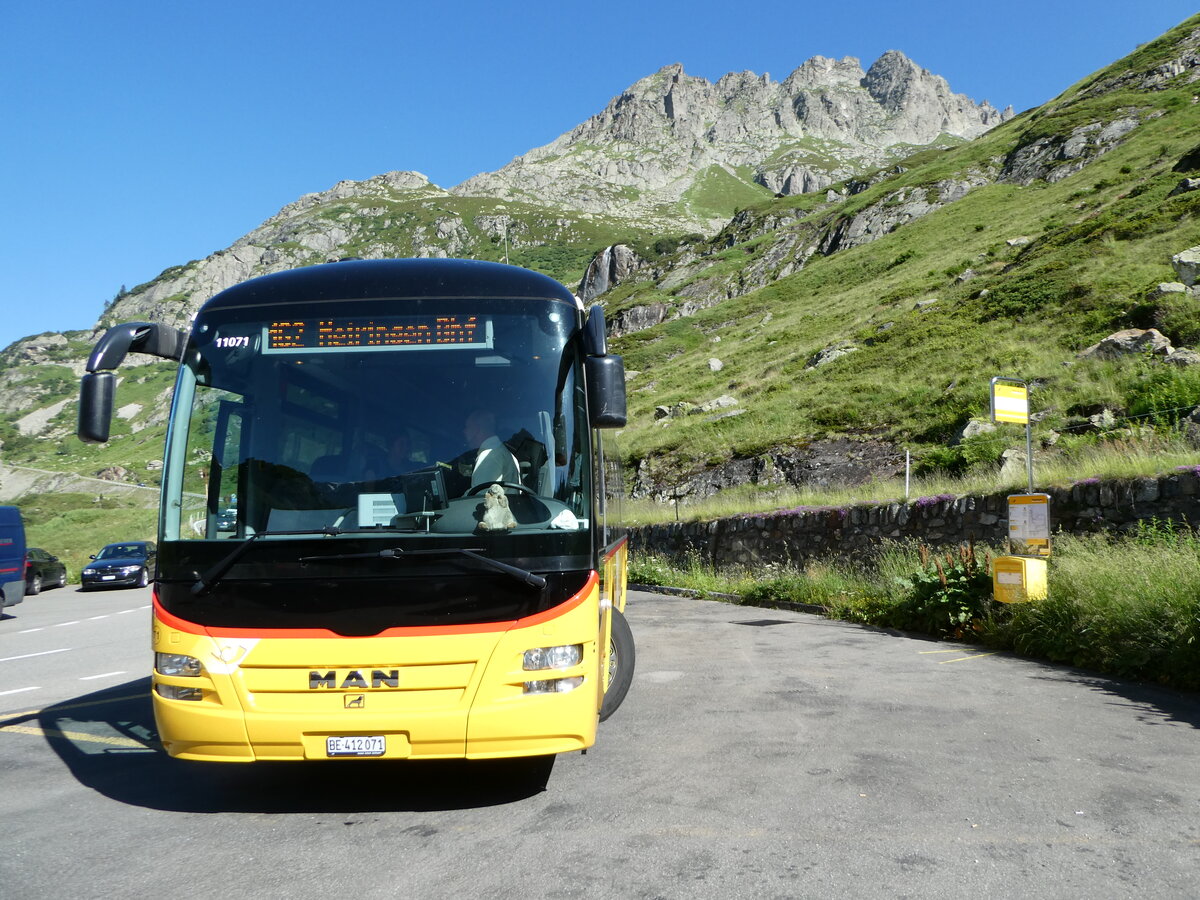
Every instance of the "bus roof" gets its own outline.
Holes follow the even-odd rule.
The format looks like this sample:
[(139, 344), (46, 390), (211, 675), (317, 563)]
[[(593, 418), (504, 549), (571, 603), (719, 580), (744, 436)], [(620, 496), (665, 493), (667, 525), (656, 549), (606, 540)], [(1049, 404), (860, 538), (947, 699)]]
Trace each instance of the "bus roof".
[(204, 304), (201, 311), (259, 305), (286, 304), (309, 301), (385, 298), (535, 298), (561, 301), (576, 306), (576, 300), (570, 291), (557, 281), (534, 271), (500, 263), (458, 259), (381, 259), (377, 260), (348, 260), (288, 270), (251, 279), (218, 293)]

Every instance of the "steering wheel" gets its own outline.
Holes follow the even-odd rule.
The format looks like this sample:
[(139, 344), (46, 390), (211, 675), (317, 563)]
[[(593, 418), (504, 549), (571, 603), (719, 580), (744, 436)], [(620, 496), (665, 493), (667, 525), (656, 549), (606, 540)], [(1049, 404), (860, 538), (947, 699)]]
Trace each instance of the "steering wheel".
[(536, 492), (522, 484), (502, 481), (487, 481), (473, 486), (467, 490), (464, 496), (468, 497), (476, 495), (485, 489), (493, 485), (499, 485), (507, 489), (514, 489), (534, 497), (538, 496)]

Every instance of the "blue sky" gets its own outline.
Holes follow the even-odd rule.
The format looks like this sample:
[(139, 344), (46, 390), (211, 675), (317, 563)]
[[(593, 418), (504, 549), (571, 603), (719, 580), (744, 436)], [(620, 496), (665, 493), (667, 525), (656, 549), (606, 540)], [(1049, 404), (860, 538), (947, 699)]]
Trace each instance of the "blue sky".
[(593, 115), (630, 84), (667, 64), (681, 62), (688, 74), (715, 80), (727, 72), (748, 70), (780, 80), (812, 55), (859, 57), (865, 68), (886, 50), (897, 49), (974, 99), (1021, 110), (1043, 103), (1083, 77), (1130, 52), (1197, 11), (1185, 0), (1008, 0), (1001, 4), (941, 0), (747, 3), (619, 0), (593, 5), (528, 0), (521, 3), (239, 0), (156, 0), (4, 0), (0, 44), (0, 203), (0, 348), (25, 335), (90, 327), (117, 290), (151, 280), (164, 269), (221, 250), (301, 195), (393, 170), (417, 170), (447, 188), (549, 141)]

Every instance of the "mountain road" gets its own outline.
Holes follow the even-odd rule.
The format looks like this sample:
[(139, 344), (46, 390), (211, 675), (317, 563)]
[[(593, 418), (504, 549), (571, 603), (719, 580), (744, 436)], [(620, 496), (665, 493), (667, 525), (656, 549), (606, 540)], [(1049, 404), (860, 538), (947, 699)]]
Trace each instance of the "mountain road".
[(66, 589), (32, 597), (0, 621), (0, 897), (135, 897), (164, 891), (175, 898), (612, 897), (678, 898), (923, 896), (1194, 897), (1200, 865), (1200, 697), (961, 645), (931, 641), (796, 613), (631, 591), (627, 613), (637, 644), (637, 669), (629, 695), (587, 754), (560, 755), (544, 787), (506, 782), (511, 770), (496, 764), (336, 762), (307, 764), (208, 765), (168, 760), (157, 745), (148, 697), (148, 589), (88, 593)]

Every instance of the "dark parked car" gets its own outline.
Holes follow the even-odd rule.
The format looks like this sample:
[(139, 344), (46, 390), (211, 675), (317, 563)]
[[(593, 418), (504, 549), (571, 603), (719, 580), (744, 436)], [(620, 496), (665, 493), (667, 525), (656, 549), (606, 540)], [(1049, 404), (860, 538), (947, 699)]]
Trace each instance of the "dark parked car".
[(81, 590), (88, 590), (94, 587), (119, 586), (146, 586), (152, 578), (156, 562), (156, 545), (148, 540), (108, 544), (101, 551), (90, 558), (94, 560), (83, 568), (81, 574)]
[(45, 588), (64, 586), (67, 582), (66, 566), (59, 558), (40, 548), (28, 547), (26, 555), (26, 595), (35, 595)]

